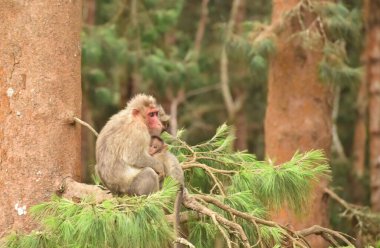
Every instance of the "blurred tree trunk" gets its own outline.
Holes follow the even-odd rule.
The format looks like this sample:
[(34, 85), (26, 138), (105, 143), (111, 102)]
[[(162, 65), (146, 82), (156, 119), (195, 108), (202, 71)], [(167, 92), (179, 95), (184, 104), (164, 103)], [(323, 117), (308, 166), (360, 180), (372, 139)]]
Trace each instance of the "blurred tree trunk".
[(235, 123), (234, 125), (236, 130), (235, 131), (236, 139), (234, 145), (234, 149), (240, 151), (247, 150), (248, 144), (248, 126), (246, 114), (244, 111), (240, 111), (237, 115), (236, 118)]
[(85, 0), (83, 4), (83, 16), (84, 22), (91, 25), (95, 25), (96, 13), (96, 0)]
[[(96, 137), (91, 131), (86, 128), (82, 128), (81, 131), (81, 161), (82, 161), (81, 165), (83, 173), (82, 174), (82, 181), (87, 182), (91, 182), (91, 177), (94, 173), (95, 155), (95, 147)], [(83, 95), (82, 93), (82, 120), (89, 124), (90, 126), (94, 127), (93, 117), (87, 92), (85, 90)]]
[(352, 151), (353, 157), (353, 166), (354, 174), (360, 178), (364, 175), (365, 167), (366, 144), (367, 134), (367, 117), (368, 95), (368, 88), (367, 79), (362, 80), (357, 98), (356, 106), (357, 110), (357, 116), (355, 125), (353, 145)]
[(80, 116), (81, 110), (81, 86), (80, 79), (81, 59), (80, 41), (81, 19), (81, 0), (51, 2), (47, 0), (15, 1), (0, 0), (0, 14), (2, 23), (0, 27), (0, 158), (0, 236), (11, 230), (30, 230), (35, 226), (29, 217), (29, 210), (30, 206), (49, 199), (65, 176), (71, 176), (75, 179), (79, 179), (81, 175), (80, 158), (80, 126), (70, 124), (73, 116)]
[[(232, 4), (229, 21), (228, 21), (226, 33), (224, 39), (224, 43), (222, 47), (220, 62), (220, 82), (222, 94), (226, 108), (227, 112), (228, 119), (231, 125), (234, 126), (234, 133), (233, 135), (237, 138), (234, 144), (234, 148), (240, 150), (240, 149), (244, 150), (247, 146), (247, 140), (245, 135), (247, 130), (238, 130), (241, 128), (246, 128), (247, 125), (242, 124), (245, 120), (243, 117), (239, 119), (239, 114), (241, 114), (244, 102), (246, 98), (246, 93), (240, 90), (234, 100), (234, 98), (229, 86), (230, 82), (229, 73), (229, 60), (227, 55), (227, 51), (226, 47), (228, 42), (233, 34), (233, 32), (237, 25), (237, 21), (242, 21), (245, 15), (245, 0), (234, 0)], [(240, 127), (237, 122), (243, 125)]]
[(380, 212), (380, 14), (380, 2), (377, 0), (368, 0), (364, 2), (365, 6), (365, 20), (367, 29), (366, 46), (366, 75), (369, 86), (369, 128), (370, 152), (371, 198), (371, 205), (373, 210)]
[[(333, 90), (329, 87), (319, 82), (317, 71), (318, 65), (322, 57), (322, 43), (320, 48), (316, 49), (305, 50), (293, 40), (289, 41), (289, 37), (299, 30), (298, 22), (288, 22), (278, 36), (276, 54), (272, 57), (269, 73), (268, 96), (265, 123), (265, 142), (266, 154), (277, 163), (281, 163), (290, 159), (297, 150), (303, 152), (315, 149), (323, 149), (329, 158), (332, 139), (332, 112)], [(296, 218), (285, 208), (273, 219), (284, 224), (288, 224), (297, 229), (314, 225), (328, 226), (327, 203), (323, 196), (323, 187), (327, 186), (327, 180), (322, 180), (315, 186), (314, 193), (306, 212), (302, 218)], [(273, 1), (273, 7), (272, 24), (279, 23), (284, 13), (294, 7), (300, 1), (294, 0), (287, 1)], [(319, 238), (309, 239), (311, 247), (324, 247), (325, 243)], [(311, 22), (312, 17), (305, 20)]]
[(127, 103), (138, 91), (138, 87), (140, 80), (138, 74), (134, 72), (135, 69), (130, 70), (132, 71), (128, 71), (126, 80), (121, 80), (120, 83), (120, 100), (119, 105), (120, 109), (126, 108), (125, 107)]
[[(95, 146), (96, 138), (93, 133), (86, 128), (82, 128), (81, 135), (82, 140), (81, 145), (82, 170), (83, 172), (82, 176), (83, 181), (87, 182), (91, 182), (91, 176), (94, 172), (95, 154)], [(83, 85), (82, 104), (82, 120), (94, 127), (93, 115), (90, 104), (89, 95), (89, 82), (82, 82), (88, 85)], [(91, 26), (95, 26), (96, 12), (96, 0), (87, 0), (83, 2), (83, 21), (87, 24)]]
[[(243, 104), (238, 111), (235, 117), (234, 124), (236, 130), (235, 133), (236, 139), (234, 145), (234, 149), (240, 151), (247, 150), (248, 146), (248, 126), (246, 114)], [(245, 21), (246, 15), (246, 0), (240, 0), (240, 2), (235, 19), (236, 30), (236, 34), (242, 34), (242, 27), (241, 23)], [(246, 91), (239, 89), (235, 91), (236, 99), (246, 99)], [(241, 68), (245, 68), (242, 65)]]

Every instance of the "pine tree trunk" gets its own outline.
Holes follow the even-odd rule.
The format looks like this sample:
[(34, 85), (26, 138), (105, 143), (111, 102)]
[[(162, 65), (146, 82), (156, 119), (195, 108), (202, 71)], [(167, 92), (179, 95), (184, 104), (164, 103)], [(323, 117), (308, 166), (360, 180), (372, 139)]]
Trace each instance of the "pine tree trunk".
[(81, 55), (80, 41), (81, 19), (81, 0), (58, 1), (42, 0), (19, 1), (7, 0), (0, 0), (0, 14), (1, 18), (0, 33), (0, 192), (0, 236), (11, 230), (29, 230), (35, 226), (29, 217), (29, 210), (30, 206), (49, 199), (64, 176), (71, 176), (76, 179), (80, 178), (80, 126), (70, 124), (70, 116), (80, 116), (81, 108), (81, 85), (80, 81)]
[(380, 212), (380, 18), (379, 14), (380, 8), (380, 2), (376, 0), (369, 0), (365, 2), (367, 32), (366, 49), (366, 75), (369, 86), (369, 122), (370, 156), (371, 205), (373, 210)]
[[(289, 40), (290, 36), (300, 29), (296, 26), (288, 23), (278, 37), (276, 53), (272, 58), (269, 73), (268, 100), (265, 122), (265, 144), (266, 154), (277, 163), (281, 163), (290, 159), (297, 150), (303, 152), (313, 149), (323, 149), (329, 158), (332, 139), (332, 109), (333, 93), (332, 89), (320, 83), (318, 79), (317, 68), (322, 56), (321, 49), (306, 50)], [(327, 203), (323, 198), (322, 188), (327, 185), (327, 181), (323, 180), (316, 185), (306, 213), (300, 218), (296, 218), (285, 207), (274, 219), (284, 224), (289, 224), (294, 228), (298, 229), (315, 225), (328, 226)], [(278, 23), (283, 16), (284, 12), (295, 6), (300, 1), (292, 0), (290, 1), (273, 1), (273, 8), (272, 23)], [(312, 247), (324, 247), (324, 242), (318, 238), (309, 239)]]

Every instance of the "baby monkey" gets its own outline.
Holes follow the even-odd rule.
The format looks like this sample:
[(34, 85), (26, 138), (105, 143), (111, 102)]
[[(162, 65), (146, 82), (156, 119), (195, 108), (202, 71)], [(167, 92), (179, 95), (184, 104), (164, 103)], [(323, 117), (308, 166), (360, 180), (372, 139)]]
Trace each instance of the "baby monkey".
[[(157, 159), (157, 160), (161, 161), (164, 167), (164, 172), (165, 176), (169, 176), (171, 177), (180, 183), (181, 187), (185, 186), (184, 185), (184, 174), (182, 169), (177, 158), (171, 153), (168, 151), (167, 146), (161, 138), (157, 136), (152, 136), (151, 139), (149, 150), (149, 154)], [(162, 182), (163, 178), (160, 178), (160, 185)]]
[[(181, 167), (177, 158), (173, 154), (168, 151), (167, 146), (161, 138), (157, 136), (152, 136), (149, 149), (149, 154), (158, 160), (161, 161), (164, 167), (164, 172), (165, 176), (170, 176), (180, 184), (180, 188), (177, 194), (174, 206), (174, 210), (175, 220), (174, 224), (175, 232), (177, 237), (181, 237), (180, 216), (180, 210), (183, 200), (183, 196), (185, 188), (184, 187), (184, 173)], [(163, 176), (159, 175), (160, 184), (160, 188), (162, 188)], [(182, 247), (179, 243), (174, 243), (174, 248)]]

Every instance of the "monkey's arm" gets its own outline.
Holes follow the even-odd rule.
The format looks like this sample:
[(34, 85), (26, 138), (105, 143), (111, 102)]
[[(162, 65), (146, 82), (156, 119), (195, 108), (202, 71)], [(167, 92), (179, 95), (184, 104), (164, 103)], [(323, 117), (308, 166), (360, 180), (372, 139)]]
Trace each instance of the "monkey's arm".
[(138, 159), (133, 164), (134, 167), (139, 168), (150, 167), (157, 172), (160, 176), (164, 176), (164, 167), (162, 161), (159, 160), (149, 155), (147, 151), (144, 151)]

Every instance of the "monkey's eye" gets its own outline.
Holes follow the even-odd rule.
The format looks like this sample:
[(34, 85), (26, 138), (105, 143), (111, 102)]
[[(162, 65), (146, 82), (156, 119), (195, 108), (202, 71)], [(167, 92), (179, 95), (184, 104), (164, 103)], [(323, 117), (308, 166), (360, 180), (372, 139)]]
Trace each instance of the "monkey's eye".
[(150, 117), (158, 116), (158, 112), (151, 112), (148, 114), (149, 116)]

